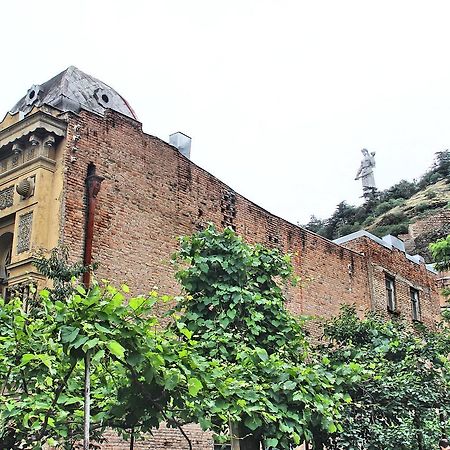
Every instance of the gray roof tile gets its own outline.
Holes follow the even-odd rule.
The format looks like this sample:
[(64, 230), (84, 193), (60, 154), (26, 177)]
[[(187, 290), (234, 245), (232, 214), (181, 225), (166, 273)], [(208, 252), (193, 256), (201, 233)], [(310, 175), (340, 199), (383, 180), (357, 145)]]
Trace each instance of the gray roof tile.
[(20, 111), (26, 114), (31, 111), (34, 106), (49, 105), (64, 111), (78, 112), (83, 109), (103, 115), (106, 109), (111, 109), (137, 120), (135, 113), (124, 98), (108, 85), (97, 79), (83, 72), (74, 66), (70, 67), (46, 82), (40, 85), (34, 85), (29, 89), (27, 93), (10, 111), (11, 115)]

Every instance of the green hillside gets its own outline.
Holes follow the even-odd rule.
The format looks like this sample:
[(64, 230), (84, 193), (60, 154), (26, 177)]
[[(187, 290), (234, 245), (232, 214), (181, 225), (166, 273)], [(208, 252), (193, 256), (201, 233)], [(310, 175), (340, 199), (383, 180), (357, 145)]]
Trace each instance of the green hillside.
[[(380, 237), (390, 234), (400, 237), (409, 243), (409, 251), (427, 255), (427, 249), (428, 243), (450, 233), (450, 220), (445, 224), (446, 211), (450, 211), (450, 151), (437, 152), (433, 164), (418, 181), (411, 181), (403, 180), (386, 190), (380, 192), (360, 206), (353, 206), (344, 201), (338, 204), (334, 213), (327, 219), (322, 220), (312, 216), (310, 220), (304, 227), (325, 237), (332, 240), (359, 230), (364, 229)], [(415, 235), (418, 229), (421, 235)], [(410, 226), (418, 223), (416, 227)]]

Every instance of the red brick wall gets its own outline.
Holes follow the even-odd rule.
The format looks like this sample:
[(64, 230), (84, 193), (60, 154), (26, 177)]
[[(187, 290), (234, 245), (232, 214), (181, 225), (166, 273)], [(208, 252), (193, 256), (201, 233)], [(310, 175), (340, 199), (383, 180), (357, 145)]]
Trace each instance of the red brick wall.
[(396, 309), (398, 314), (409, 320), (412, 318), (412, 304), (410, 294), (410, 287), (418, 289), (421, 309), (421, 318), (424, 323), (430, 326), (434, 325), (440, 314), (438, 300), (439, 296), (435, 277), (428, 271), (423, 263), (417, 264), (407, 259), (402, 251), (395, 248), (390, 249), (375, 242), (365, 236), (343, 244), (346, 246), (364, 254), (371, 269), (368, 273), (371, 282), (372, 300), (374, 309), (389, 316), (387, 309), (387, 300), (385, 280), (386, 275), (394, 277), (397, 308)]
[[(136, 439), (134, 445), (135, 450), (173, 449), (182, 450), (189, 450), (189, 445), (186, 439), (178, 429), (162, 426), (152, 435), (146, 435), (144, 439)], [(211, 434), (201, 431), (197, 425), (183, 425), (183, 430), (188, 437), (194, 450), (213, 450), (213, 440)], [(106, 440), (101, 445), (101, 450), (124, 450), (129, 448), (129, 442), (125, 442), (112, 432), (105, 435)]]
[(76, 125), (81, 125), (76, 162), (70, 163), (71, 135), (67, 140), (66, 157), (67, 163), (65, 199), (65, 222), (62, 241), (71, 248), (74, 258), (82, 258), (84, 229), (84, 182), (88, 163), (93, 162), (97, 168), (97, 174), (105, 177), (98, 198), (94, 243), (94, 259), (100, 263), (98, 275), (119, 282), (127, 282), (136, 294), (158, 286), (161, 292), (178, 293), (179, 289), (174, 280), (169, 256), (179, 248), (175, 237), (192, 233), (201, 224), (211, 220), (220, 227), (231, 225), (249, 242), (260, 242), (277, 247), (294, 255), (295, 271), (304, 279), (300, 286), (286, 288), (292, 312), (331, 317), (338, 312), (340, 303), (355, 303), (362, 311), (369, 306), (366, 262), (362, 256), (274, 216), (238, 194), (214, 177), (185, 158), (171, 146), (157, 138), (142, 133), (138, 123), (111, 111), (103, 118), (83, 111), (80, 116), (70, 116), (69, 135)]
[[(162, 293), (176, 294), (180, 290), (174, 279), (169, 256), (178, 249), (177, 236), (190, 234), (207, 221), (212, 221), (220, 227), (231, 225), (247, 240), (279, 247), (282, 251), (292, 253), (295, 271), (303, 280), (297, 287), (286, 287), (289, 308), (295, 313), (330, 317), (337, 314), (342, 303), (355, 304), (361, 314), (371, 307), (367, 258), (356, 252), (338, 245), (274, 216), (233, 191), (220, 181), (182, 156), (174, 148), (157, 138), (143, 133), (139, 123), (114, 112), (108, 112), (104, 118), (82, 111), (79, 116), (69, 114), (68, 138), (65, 146), (66, 174), (64, 204), (64, 223), (61, 240), (70, 247), (73, 260), (82, 259), (85, 219), (84, 186), (88, 163), (95, 163), (98, 175), (105, 177), (99, 194), (95, 225), (93, 256), (100, 264), (97, 277), (127, 283), (135, 294), (145, 292), (157, 285)], [(417, 284), (424, 283), (426, 290), (430, 283), (425, 273), (409, 268), (412, 263), (403, 261), (401, 255), (389, 254), (374, 247), (370, 249), (373, 260), (380, 260), (394, 271), (399, 264)], [(170, 434), (170, 439), (165, 441), (158, 440), (148, 447), (157, 450), (169, 448), (169, 440), (173, 441), (173, 448), (184, 448), (175, 443), (175, 435)], [(77, 153), (72, 152), (72, 135), (79, 124), (81, 138), (77, 144)], [(192, 434), (203, 443), (205, 435), (198, 430)], [(401, 308), (406, 310), (406, 301), (401, 294)], [(382, 285), (375, 283), (375, 290), (382, 291)], [(114, 449), (127, 448), (112, 443)], [(428, 316), (429, 310), (424, 307), (424, 315)], [(73, 155), (78, 159), (71, 162)], [(384, 307), (381, 301), (376, 304)]]

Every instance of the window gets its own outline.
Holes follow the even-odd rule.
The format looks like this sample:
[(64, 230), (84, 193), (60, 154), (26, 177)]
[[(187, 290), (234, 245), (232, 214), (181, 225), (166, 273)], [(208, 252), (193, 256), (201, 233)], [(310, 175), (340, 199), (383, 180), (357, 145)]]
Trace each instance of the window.
[(421, 319), (420, 306), (419, 291), (418, 290), (414, 288), (410, 288), (410, 295), (412, 306), (412, 319), (418, 321), (422, 320)]
[(392, 277), (386, 274), (385, 279), (386, 288), (387, 302), (387, 308), (389, 312), (396, 312), (396, 306), (395, 285), (395, 279)]

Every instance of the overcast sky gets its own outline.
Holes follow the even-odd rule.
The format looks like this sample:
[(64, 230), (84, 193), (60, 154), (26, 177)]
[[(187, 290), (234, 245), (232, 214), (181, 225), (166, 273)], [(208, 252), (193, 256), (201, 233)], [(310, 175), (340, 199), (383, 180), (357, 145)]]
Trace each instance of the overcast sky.
[(338, 202), (361, 203), (361, 181), (353, 181), (361, 159), (361, 147), (376, 152), (376, 181), (379, 189), (384, 189), (401, 180), (419, 177), (432, 162), (434, 153), (450, 147), (450, 1), (378, 0), (313, 0), (158, 0), (98, 1), (23, 0), (1, 4), (0, 115), (6, 113), (26, 92), (31, 85), (44, 82), (70, 65), (74, 65), (110, 85), (126, 98), (136, 112), (146, 132), (166, 140), (171, 132), (181, 131), (193, 137), (191, 160), (229, 184), (235, 190), (272, 212), (293, 222), (306, 223), (311, 214), (324, 218), (330, 216)]

